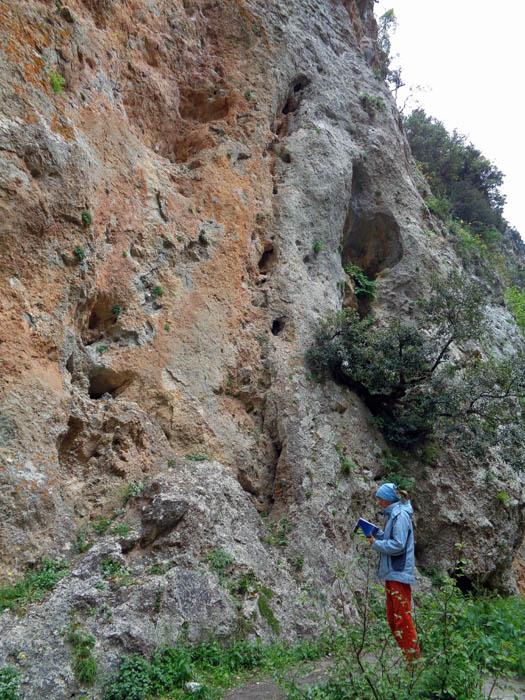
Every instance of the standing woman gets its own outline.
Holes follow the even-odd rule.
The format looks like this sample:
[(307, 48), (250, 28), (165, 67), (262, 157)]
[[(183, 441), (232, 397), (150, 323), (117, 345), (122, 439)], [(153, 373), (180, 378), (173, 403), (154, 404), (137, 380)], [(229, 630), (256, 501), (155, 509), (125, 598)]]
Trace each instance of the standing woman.
[(391, 630), (409, 663), (421, 655), (411, 614), (411, 585), (414, 580), (414, 538), (412, 522), (413, 510), (406, 492), (398, 490), (394, 483), (385, 483), (377, 490), (375, 495), (387, 519), (384, 529), (369, 537), (372, 548), (380, 553), (378, 578), (385, 581), (387, 618)]

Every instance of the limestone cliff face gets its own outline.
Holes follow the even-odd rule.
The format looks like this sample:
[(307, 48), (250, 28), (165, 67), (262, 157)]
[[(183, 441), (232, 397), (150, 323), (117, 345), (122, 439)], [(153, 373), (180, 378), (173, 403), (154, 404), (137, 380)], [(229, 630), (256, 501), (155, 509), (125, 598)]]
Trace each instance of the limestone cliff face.
[[(339, 594), (332, 570), (337, 563), (349, 568), (359, 546), (349, 536), (349, 524), (363, 513), (375, 518), (372, 492), (384, 472), (382, 441), (360, 399), (340, 386), (312, 382), (303, 359), (318, 319), (356, 300), (342, 266), (351, 258), (378, 282), (377, 317), (402, 316), (426, 288), (430, 271), (461, 267), (418, 192), (419, 180), (389, 91), (374, 75), (376, 29), (372, 0), (228, 0), (134, 0), (125, 4), (91, 0), (56, 3), (0, 1), (0, 319), (0, 481), (0, 574), (19, 573), (43, 555), (72, 558), (73, 573), (21, 624), (6, 611), (0, 619), (0, 649), (10, 659), (22, 646), (43, 672), (26, 680), (30, 697), (68, 698), (74, 683), (67, 644), (57, 632), (75, 611), (95, 634), (102, 668), (112, 669), (123, 650), (151, 651), (159, 642), (172, 643), (185, 625), (194, 640), (207, 628), (225, 636), (247, 629), (267, 639), (273, 632), (256, 610), (261, 585), (273, 589), (272, 609), (289, 638), (319, 629), (311, 614), (334, 616)], [(419, 480), (414, 494), (420, 566), (453, 569), (456, 541), (465, 541), (470, 577), (512, 589), (511, 562), (523, 533), (523, 484), (517, 473), (495, 466), (495, 481), (486, 483), (485, 471), (444, 447)], [(230, 580), (250, 572), (253, 594), (234, 601), (209, 564), (209, 554), (228, 551)], [(500, 344), (522, 342), (499, 291), (487, 292), (487, 304)], [(130, 572), (135, 586), (103, 586), (101, 564), (110, 556)], [(97, 537), (91, 524), (103, 518), (130, 524), (128, 535)], [(84, 555), (75, 554), (75, 539), (83, 527), (96, 544)], [(349, 477), (340, 474), (341, 449), (358, 467)], [(139, 495), (123, 505), (123, 491), (133, 482)], [(367, 109), (363, 94), (379, 98), (376, 109)], [(92, 610), (112, 610), (112, 616), (86, 616)], [(504, 487), (510, 498), (504, 505), (495, 494)], [(42, 653), (41, 639), (53, 640)]]

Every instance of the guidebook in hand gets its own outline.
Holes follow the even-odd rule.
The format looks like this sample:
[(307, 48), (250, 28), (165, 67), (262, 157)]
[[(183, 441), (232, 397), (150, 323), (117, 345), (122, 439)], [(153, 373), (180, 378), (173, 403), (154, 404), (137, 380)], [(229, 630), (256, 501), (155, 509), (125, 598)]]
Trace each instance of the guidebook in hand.
[(360, 518), (356, 524), (353, 531), (356, 533), (360, 527), (364, 533), (366, 537), (370, 537), (370, 535), (375, 535), (379, 531), (379, 527), (375, 525), (364, 519)]

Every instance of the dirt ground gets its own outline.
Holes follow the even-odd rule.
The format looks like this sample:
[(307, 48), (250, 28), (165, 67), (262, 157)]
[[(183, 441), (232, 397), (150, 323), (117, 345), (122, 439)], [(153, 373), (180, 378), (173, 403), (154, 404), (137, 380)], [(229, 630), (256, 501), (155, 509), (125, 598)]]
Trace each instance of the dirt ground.
[[(225, 700), (283, 700), (287, 692), (276, 681), (270, 678), (266, 678), (235, 689), (225, 696)], [(501, 679), (493, 688), (493, 680), (488, 678), (484, 682), (483, 687), (484, 697), (491, 700), (525, 700), (525, 679)], [(295, 669), (290, 673), (289, 680), (296, 679), (301, 686), (320, 684), (327, 681), (329, 677), (329, 670), (332, 662), (332, 658), (326, 658)]]

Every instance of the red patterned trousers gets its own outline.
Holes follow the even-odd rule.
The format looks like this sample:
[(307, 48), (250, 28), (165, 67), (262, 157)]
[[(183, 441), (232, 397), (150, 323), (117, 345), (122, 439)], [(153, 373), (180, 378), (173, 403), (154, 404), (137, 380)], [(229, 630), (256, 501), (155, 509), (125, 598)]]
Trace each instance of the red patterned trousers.
[(387, 580), (385, 583), (386, 597), (387, 619), (391, 630), (398, 644), (409, 662), (420, 656), (420, 651), (416, 633), (411, 614), (411, 588), (410, 584)]

